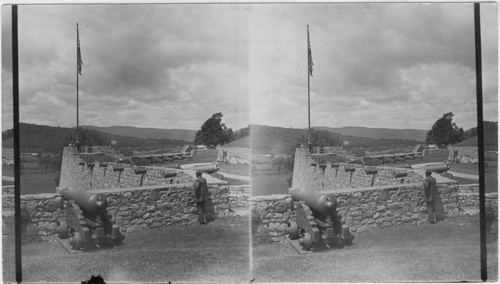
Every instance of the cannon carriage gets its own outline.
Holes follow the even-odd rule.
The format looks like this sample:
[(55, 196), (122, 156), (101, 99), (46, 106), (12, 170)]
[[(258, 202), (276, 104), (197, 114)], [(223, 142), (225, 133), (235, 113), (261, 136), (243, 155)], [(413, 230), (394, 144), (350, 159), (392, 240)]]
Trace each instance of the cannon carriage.
[(107, 200), (105, 195), (101, 193), (93, 193), (82, 191), (63, 189), (60, 192), (63, 198), (61, 204), (65, 213), (65, 220), (59, 222), (58, 231), (58, 237), (61, 239), (69, 239), (69, 244), (73, 250), (89, 250), (99, 248), (111, 248), (122, 244), (124, 237), (120, 232), (119, 227), (115, 226), (111, 216), (107, 212)]
[(299, 241), (299, 245), (306, 251), (313, 250), (320, 247), (342, 247), (346, 245), (351, 245), (354, 238), (348, 227), (342, 227), (341, 217), (337, 211), (337, 200), (333, 195), (316, 192), (306, 192), (298, 190), (293, 190), (291, 194), (294, 200), (294, 205), (296, 213), (296, 221), (290, 221), (288, 227), (290, 239)]

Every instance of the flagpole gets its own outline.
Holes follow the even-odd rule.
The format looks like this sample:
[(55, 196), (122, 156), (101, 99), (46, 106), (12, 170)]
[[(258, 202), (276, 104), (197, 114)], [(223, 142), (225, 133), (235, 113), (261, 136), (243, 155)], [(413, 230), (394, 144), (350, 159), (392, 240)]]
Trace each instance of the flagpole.
[(483, 101), (482, 78), (482, 64), (481, 37), (480, 14), (480, 3), (474, 3), (474, 16), (475, 38), (475, 52), (476, 74), (476, 91), (477, 117), (478, 149), (479, 189), (480, 241), (480, 256), (481, 278), (485, 282), (487, 279), (487, 258), (486, 235), (486, 217), (485, 200), (484, 157), (484, 139), (483, 116)]
[(79, 67), (78, 69), (79, 63), (79, 56), (78, 58), (79, 49), (78, 42), (79, 40), (78, 23), (76, 24), (77, 28), (77, 43), (76, 70), (76, 111), (77, 115), (76, 119), (77, 123), (76, 134), (76, 142), (78, 148), (79, 140)]
[(308, 64), (307, 72), (308, 76), (308, 129), (309, 137), (308, 141), (310, 145), (311, 142), (311, 132), (310, 113), (310, 59), (310, 50), (309, 31), (309, 25), (307, 25), (307, 56), (308, 60), (307, 64)]
[(15, 245), (15, 276), (16, 282), (21, 283), (22, 281), (22, 251), (21, 240), (22, 234), (21, 205), (21, 183), (20, 176), (21, 172), (20, 163), (20, 138), (19, 115), (19, 66), (18, 37), (18, 6), (13, 4), (11, 10), (12, 20), (12, 64), (13, 86), (13, 116), (14, 164), (14, 223)]

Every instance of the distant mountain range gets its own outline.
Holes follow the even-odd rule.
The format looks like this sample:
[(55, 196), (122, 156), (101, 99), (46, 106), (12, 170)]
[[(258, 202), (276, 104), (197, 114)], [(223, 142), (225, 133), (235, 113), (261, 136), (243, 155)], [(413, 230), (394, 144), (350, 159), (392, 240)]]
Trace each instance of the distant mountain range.
[[(308, 129), (287, 128), (258, 125), (249, 125), (251, 138), (248, 136), (224, 145), (226, 147), (249, 147), (260, 150), (273, 151), (280, 153), (284, 153), (291, 147), (295, 147), (299, 143), (306, 143), (308, 135)], [(357, 147), (374, 149), (391, 148), (410, 148), (423, 142), (411, 139), (403, 139), (390, 137), (378, 138), (359, 137), (337, 133), (332, 131), (332, 136), (338, 139), (339, 145), (343, 142), (349, 142), (350, 147)], [(322, 131), (329, 131), (323, 128)], [(317, 129), (320, 127), (314, 127)]]
[(407, 129), (399, 129), (379, 128), (357, 127), (348, 126), (339, 128), (323, 127), (315, 127), (313, 128), (325, 130), (335, 133), (338, 133), (344, 136), (349, 136), (362, 137), (374, 139), (404, 139), (420, 141), (425, 141), (427, 134), (429, 130)]
[(129, 126), (112, 126), (108, 127), (86, 126), (82, 126), (83, 128), (87, 128), (96, 130), (100, 132), (116, 135), (133, 137), (145, 139), (149, 138), (162, 139), (175, 139), (193, 142), (197, 131), (198, 130), (172, 129), (146, 128), (133, 127)]
[[(81, 126), (101, 133), (111, 141), (117, 141), (121, 147), (150, 147), (180, 146), (193, 141), (197, 130), (173, 129), (144, 128), (125, 126), (99, 127), (93, 126)], [(353, 146), (364, 147), (368, 145), (375, 146), (407, 144), (417, 144), (425, 139), (426, 131), (422, 130), (402, 129), (380, 129), (361, 127), (346, 127), (340, 128), (314, 127), (332, 132), (342, 141), (349, 141)], [(308, 133), (307, 129), (300, 129), (254, 125), (250, 125), (249, 127), (239, 130), (241, 138), (226, 146), (247, 147), (251, 146), (257, 149), (286, 149), (290, 143), (294, 144), (302, 137), (307, 137)], [(21, 123), (21, 148), (44, 149), (52, 153), (63, 145), (70, 142), (70, 136), (74, 134), (74, 128), (56, 127)], [(4, 148), (13, 148), (12, 129), (2, 132), (2, 142)], [(251, 127), (252, 139), (247, 136)], [(412, 140), (397, 142), (397, 139)]]
[[(361, 137), (375, 139), (404, 139), (420, 141), (425, 141), (428, 130), (408, 129), (371, 128), (365, 127), (351, 127), (351, 126), (339, 128), (324, 127), (321, 126), (313, 128), (321, 129), (347, 136)], [(114, 126), (108, 127), (86, 126), (81, 127), (94, 129), (100, 132), (145, 139), (149, 138), (164, 139), (176, 139), (188, 141), (193, 141), (197, 130), (175, 129), (143, 128), (127, 126)]]
[[(61, 150), (63, 146), (67, 146), (70, 143), (74, 143), (75, 137), (75, 128), (57, 127), (24, 123), (20, 123), (20, 145), (22, 152), (37, 152), (41, 151), (55, 153)], [(80, 138), (84, 141), (90, 142), (93, 145), (110, 145), (112, 140), (116, 142), (117, 147), (124, 148), (131, 147), (139, 150), (155, 148), (169, 148), (169, 149), (181, 147), (191, 142), (179, 139), (142, 137), (138, 138), (126, 133), (124, 135), (112, 134), (108, 132), (101, 131), (91, 127), (83, 127)], [(13, 128), (2, 132), (2, 148), (13, 148)]]

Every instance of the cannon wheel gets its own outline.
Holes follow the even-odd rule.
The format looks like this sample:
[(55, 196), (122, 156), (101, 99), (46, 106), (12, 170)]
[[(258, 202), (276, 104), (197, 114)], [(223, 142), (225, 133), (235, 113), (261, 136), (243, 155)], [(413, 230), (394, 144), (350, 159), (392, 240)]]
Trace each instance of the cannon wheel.
[(312, 239), (312, 238), (309, 232), (307, 232), (303, 234), (302, 238), (299, 239), (299, 242), (304, 250), (308, 250), (307, 251), (311, 249), (313, 244)]
[(80, 233), (79, 232), (75, 232), (73, 237), (70, 238), (69, 241), (70, 244), (73, 249), (76, 250), (80, 249), (82, 246), (82, 238)]
[(289, 236), (291, 240), (295, 240), (299, 238), (299, 231), (297, 223), (294, 221), (290, 221), (288, 224), (288, 228)]
[(61, 239), (67, 239), (69, 236), (68, 231), (68, 227), (66, 222), (64, 221), (60, 221), (58, 228), (57, 227), (58, 233), (58, 237)]

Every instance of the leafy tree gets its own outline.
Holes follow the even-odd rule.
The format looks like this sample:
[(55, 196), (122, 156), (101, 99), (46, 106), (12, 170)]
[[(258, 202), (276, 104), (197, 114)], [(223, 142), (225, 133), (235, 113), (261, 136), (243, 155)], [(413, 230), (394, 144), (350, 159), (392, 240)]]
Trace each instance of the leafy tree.
[(436, 144), (445, 149), (448, 145), (457, 143), (463, 141), (465, 137), (465, 133), (463, 129), (457, 127), (455, 123), (452, 122), (454, 114), (451, 112), (445, 114), (435, 122), (431, 129), (427, 134), (425, 142), (429, 144)]
[(221, 112), (214, 114), (213, 113), (212, 117), (205, 121), (201, 127), (201, 128), (195, 135), (195, 144), (203, 144), (209, 146), (215, 146), (221, 144), (225, 144), (229, 142), (233, 141), (233, 132), (231, 128), (227, 128), (224, 123), (221, 122), (223, 116)]

